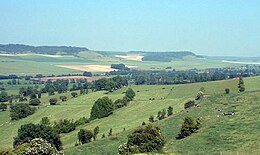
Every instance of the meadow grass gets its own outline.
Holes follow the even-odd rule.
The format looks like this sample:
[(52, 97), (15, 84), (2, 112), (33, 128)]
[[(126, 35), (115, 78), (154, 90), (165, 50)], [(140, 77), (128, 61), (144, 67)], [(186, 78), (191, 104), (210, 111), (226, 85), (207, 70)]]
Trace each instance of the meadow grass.
[[(67, 134), (62, 134), (61, 137), (65, 151), (69, 154), (82, 154), (81, 150), (100, 153), (98, 149), (109, 152), (115, 153), (115, 152), (119, 143), (126, 142), (126, 133), (130, 133), (134, 129), (142, 124), (143, 121), (147, 123), (150, 115), (154, 115), (156, 117), (158, 111), (172, 106), (174, 110), (174, 117), (178, 118), (178, 120), (174, 120), (170, 127), (179, 132), (179, 128), (182, 121), (183, 109), (184, 102), (190, 99), (194, 99), (200, 88), (204, 87), (206, 93), (214, 98), (202, 103), (204, 104), (214, 99), (217, 99), (223, 96), (225, 88), (229, 88), (231, 93), (229, 96), (236, 96), (238, 93), (238, 87), (237, 89), (238, 79), (229, 80), (178, 85), (143, 85), (139, 86), (135, 85), (130, 86), (136, 93), (136, 97), (128, 106), (115, 110), (111, 116), (104, 118), (95, 120), (90, 123), (80, 126), (74, 131)], [(51, 122), (66, 118), (76, 120), (82, 117), (89, 117), (91, 108), (94, 102), (100, 97), (107, 96), (114, 101), (123, 97), (127, 87), (123, 88), (108, 94), (103, 91), (94, 92), (74, 98), (69, 98), (68, 102), (59, 102), (59, 105), (52, 106), (48, 105), (48, 100), (50, 97), (43, 95), (42, 99), (41, 99), (44, 104), (38, 108), (36, 113), (26, 118), (16, 121), (12, 121), (0, 127), (0, 132), (2, 136), (0, 138), (0, 148), (12, 147), (13, 137), (17, 135), (17, 130), (22, 124), (31, 123), (39, 123), (42, 117), (48, 116)], [(81, 129), (93, 129), (97, 126), (100, 126), (100, 132), (98, 136), (98, 140), (95, 142), (74, 148), (73, 146), (77, 141), (77, 132)], [(173, 139), (177, 132), (171, 133), (166, 133), (173, 129), (167, 129), (167, 125), (163, 126), (163, 122), (172, 119), (168, 118), (163, 121), (158, 122), (165, 134), (172, 134), (166, 137), (171, 139), (167, 141), (165, 150), (168, 151), (172, 150), (176, 152), (178, 151), (169, 144), (176, 143)], [(245, 78), (245, 82), (246, 90), (256, 90), (260, 88), (260, 77), (255, 77), (253, 78)], [(107, 135), (110, 128), (114, 129), (112, 138), (101, 139), (102, 133)], [(8, 118), (9, 112), (1, 112), (1, 119), (4, 118), (4, 122), (9, 120)], [(65, 94), (58, 94), (55, 96), (64, 95), (70, 96), (70, 92)], [(176, 145), (180, 145), (181, 141), (179, 141)], [(201, 130), (205, 130), (208, 128), (203, 128)], [(126, 131), (122, 131), (125, 127)], [(100, 145), (100, 147), (96, 147), (96, 145)]]

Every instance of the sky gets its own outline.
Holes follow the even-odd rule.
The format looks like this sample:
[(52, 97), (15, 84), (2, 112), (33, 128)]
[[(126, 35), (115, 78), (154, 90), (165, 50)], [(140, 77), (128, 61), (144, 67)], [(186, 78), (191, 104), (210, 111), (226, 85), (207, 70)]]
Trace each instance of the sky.
[(86, 47), (93, 50), (118, 51), (140, 50), (145, 51), (191, 51), (197, 54), (205, 55), (226, 56), (260, 56), (260, 0), (40, 0), (0, 0), (0, 44), (15, 43), (33, 45), (56, 45), (77, 46)]

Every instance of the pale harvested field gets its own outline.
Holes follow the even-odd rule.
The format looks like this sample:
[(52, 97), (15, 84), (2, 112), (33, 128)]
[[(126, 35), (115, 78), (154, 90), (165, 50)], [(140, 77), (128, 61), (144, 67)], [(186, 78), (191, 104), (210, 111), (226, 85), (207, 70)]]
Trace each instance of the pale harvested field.
[(143, 60), (141, 59), (145, 56), (134, 55), (128, 56), (119, 55), (115, 55), (115, 57), (121, 58), (127, 60), (141, 61)]
[(51, 77), (37, 78), (31, 78), (34, 80), (45, 81), (45, 82), (49, 80), (53, 81), (60, 80), (67, 80), (76, 79), (74, 80), (79, 79), (87, 79), (87, 81), (94, 81), (100, 79), (100, 77), (93, 77), (79, 76), (63, 76), (61, 77)]
[(110, 66), (102, 65), (57, 65), (55, 66), (71, 69), (83, 71), (96, 72), (107, 72), (117, 70), (115, 69), (110, 68)]
[(260, 65), (260, 62), (246, 62), (236, 61), (232, 61), (222, 60), (222, 62), (227, 63), (240, 64), (247, 64), (250, 65), (248, 64)]

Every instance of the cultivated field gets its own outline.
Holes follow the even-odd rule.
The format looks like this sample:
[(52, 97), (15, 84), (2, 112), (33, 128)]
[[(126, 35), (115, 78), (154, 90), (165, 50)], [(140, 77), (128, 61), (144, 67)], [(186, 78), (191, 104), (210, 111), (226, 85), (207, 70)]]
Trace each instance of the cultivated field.
[(109, 67), (111, 66), (101, 65), (57, 65), (55, 66), (66, 68), (77, 70), (83, 71), (96, 72), (107, 72), (117, 70)]
[(115, 55), (115, 57), (121, 58), (125, 60), (129, 60), (138, 61), (142, 61), (142, 58), (145, 56), (133, 55), (124, 56), (122, 55)]

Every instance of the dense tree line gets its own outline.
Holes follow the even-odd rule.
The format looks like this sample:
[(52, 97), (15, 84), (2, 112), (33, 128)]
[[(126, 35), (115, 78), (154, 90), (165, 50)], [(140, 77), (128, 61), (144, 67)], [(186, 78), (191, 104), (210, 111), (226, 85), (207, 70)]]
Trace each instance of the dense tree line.
[(88, 49), (83, 47), (79, 47), (65, 46), (34, 46), (19, 44), (0, 44), (0, 51), (4, 51), (5, 52), (14, 54), (15, 53), (24, 53), (31, 52), (35, 53), (50, 54), (62, 53), (63, 54), (76, 54), (82, 51), (88, 51)]
[(124, 86), (127, 86), (128, 84), (127, 80), (124, 77), (120, 76), (114, 76), (116, 77), (108, 78), (102, 78), (95, 81), (94, 82), (94, 86), (95, 90), (99, 91), (100, 90), (104, 90), (111, 91), (119, 89)]

